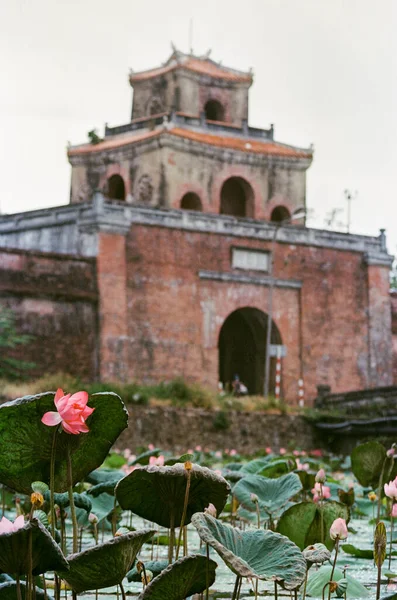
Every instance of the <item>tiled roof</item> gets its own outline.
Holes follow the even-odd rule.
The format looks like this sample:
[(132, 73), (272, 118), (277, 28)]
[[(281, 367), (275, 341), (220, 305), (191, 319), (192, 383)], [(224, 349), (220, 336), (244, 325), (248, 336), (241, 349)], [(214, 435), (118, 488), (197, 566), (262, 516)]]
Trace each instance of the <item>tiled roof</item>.
[(208, 76), (233, 82), (252, 82), (252, 74), (237, 71), (220, 65), (209, 59), (203, 59), (195, 57), (185, 57), (185, 60), (179, 61), (170, 61), (162, 67), (136, 73), (131, 73), (129, 78), (131, 83), (147, 80), (154, 77), (165, 74), (176, 69), (183, 69)]
[(214, 135), (182, 128), (175, 127), (171, 129), (159, 129), (152, 131), (139, 134), (135, 133), (107, 139), (97, 144), (87, 144), (73, 148), (68, 151), (68, 156), (73, 156), (93, 153), (125, 146), (166, 134), (192, 141), (221, 148), (229, 149), (248, 153), (277, 156), (289, 158), (312, 158), (312, 153), (307, 151), (269, 141), (269, 142), (237, 137)]
[(269, 142), (237, 137), (215, 135), (179, 128), (174, 128), (169, 132), (173, 135), (197, 142), (224, 148), (242, 151), (248, 153), (274, 155), (295, 158), (312, 158), (312, 153), (307, 151), (298, 149), (273, 142)]

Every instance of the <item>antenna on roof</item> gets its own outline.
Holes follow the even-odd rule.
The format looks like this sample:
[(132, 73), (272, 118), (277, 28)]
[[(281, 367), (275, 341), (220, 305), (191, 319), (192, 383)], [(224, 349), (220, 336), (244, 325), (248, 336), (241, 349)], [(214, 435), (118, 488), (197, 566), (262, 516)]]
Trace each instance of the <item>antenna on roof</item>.
[(189, 44), (190, 54), (193, 55), (193, 18), (190, 18), (189, 23)]

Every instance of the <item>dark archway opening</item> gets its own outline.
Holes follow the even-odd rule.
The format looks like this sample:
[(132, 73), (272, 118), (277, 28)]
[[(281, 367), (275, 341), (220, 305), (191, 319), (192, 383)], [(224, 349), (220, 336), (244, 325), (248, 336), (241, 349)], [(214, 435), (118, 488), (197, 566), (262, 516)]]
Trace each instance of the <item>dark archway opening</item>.
[[(259, 309), (251, 307), (244, 307), (231, 313), (224, 322), (220, 332), (218, 345), (219, 355), (219, 378), (225, 390), (229, 389), (236, 373), (248, 389), (248, 393), (263, 395), (266, 347), (267, 315)], [(276, 361), (274, 357), (270, 359), (270, 380), (269, 391), (273, 396), (275, 388), (275, 375)], [(281, 337), (277, 327), (273, 321), (271, 333), (271, 344), (282, 344)]]
[(206, 120), (219, 121), (225, 121), (225, 112), (224, 108), (220, 102), (216, 100), (208, 100), (205, 105), (204, 109), (205, 113)]
[(290, 213), (286, 207), (282, 206), (276, 206), (273, 210), (271, 214), (271, 221), (279, 223), (287, 220), (291, 217)]
[(196, 193), (192, 192), (188, 192), (182, 197), (181, 204), (181, 208), (187, 210), (202, 211), (202, 204), (200, 198)]
[(108, 180), (108, 196), (110, 199), (121, 200), (125, 200), (125, 186), (123, 178), (120, 175), (116, 174), (111, 176)]
[(232, 177), (227, 180), (224, 183), (221, 190), (221, 199), (220, 214), (231, 215), (238, 217), (254, 217), (254, 196), (253, 191), (249, 183), (240, 177)]

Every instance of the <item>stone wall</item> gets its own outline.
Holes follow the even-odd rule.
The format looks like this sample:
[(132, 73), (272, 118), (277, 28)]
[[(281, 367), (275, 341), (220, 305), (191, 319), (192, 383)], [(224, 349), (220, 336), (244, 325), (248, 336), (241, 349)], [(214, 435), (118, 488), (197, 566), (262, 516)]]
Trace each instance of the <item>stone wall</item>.
[[(138, 447), (145, 447), (150, 443), (159, 448), (181, 454), (197, 445), (214, 450), (235, 449), (239, 452), (247, 454), (253, 453), (262, 448), (271, 447), (277, 451), (283, 447), (292, 449), (296, 448), (309, 450), (321, 446), (321, 440), (317, 437), (314, 428), (301, 416), (229, 411), (220, 417), (218, 412), (189, 408), (128, 406), (129, 416), (129, 427), (121, 435), (116, 444), (119, 449), (130, 448), (134, 453)], [(219, 428), (220, 422), (228, 426), (224, 429)]]
[(12, 352), (13, 356), (36, 364), (30, 373), (33, 377), (60, 371), (91, 380), (96, 378), (98, 371), (97, 347), (98, 339), (97, 308), (97, 292), (95, 260), (35, 252), (1, 249), (0, 254), (0, 307), (10, 308), (16, 317), (17, 328), (20, 333), (32, 336), (31, 340), (27, 345), (19, 346)]

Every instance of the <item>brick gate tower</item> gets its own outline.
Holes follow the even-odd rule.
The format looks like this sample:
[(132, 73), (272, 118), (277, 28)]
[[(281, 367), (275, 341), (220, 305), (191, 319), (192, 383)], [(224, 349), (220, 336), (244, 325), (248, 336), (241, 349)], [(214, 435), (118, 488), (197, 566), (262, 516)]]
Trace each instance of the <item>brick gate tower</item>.
[[(288, 222), (295, 210), (306, 207), (306, 172), (312, 161), (312, 150), (276, 142), (274, 128), (260, 129), (248, 125), (248, 97), (253, 74), (228, 68), (208, 58), (174, 52), (162, 67), (129, 75), (133, 96), (131, 120), (123, 126), (106, 126), (103, 139), (93, 136), (90, 143), (68, 147), (68, 157), (72, 168), (70, 205), (0, 217), (0, 250), (5, 258), (0, 263), (0, 300), (18, 312), (20, 322), (48, 348), (54, 337), (64, 336), (79, 350), (78, 359), (63, 345), (48, 356), (47, 370), (64, 369), (101, 380), (154, 382), (180, 377), (217, 389), (219, 380), (226, 386), (237, 373), (253, 394), (263, 394), (266, 356), (270, 346), (282, 348), (282, 395), (291, 403), (298, 401), (299, 381), (303, 380), (307, 399), (315, 397), (317, 384), (329, 384), (334, 392), (387, 385), (392, 383), (392, 352), (389, 268), (391, 263), (383, 230), (377, 238), (306, 228), (304, 220)], [(270, 392), (274, 392), (275, 358), (270, 359)], [(36, 341), (31, 351), (34, 359), (38, 351)]]

